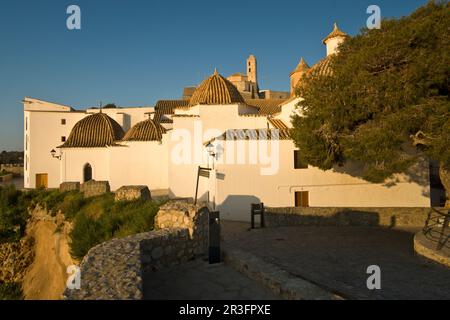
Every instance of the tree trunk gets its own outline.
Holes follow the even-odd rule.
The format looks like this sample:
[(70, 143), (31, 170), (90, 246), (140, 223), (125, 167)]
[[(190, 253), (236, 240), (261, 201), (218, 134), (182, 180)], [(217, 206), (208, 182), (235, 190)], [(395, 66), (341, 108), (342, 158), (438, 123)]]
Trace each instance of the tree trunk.
[(450, 208), (450, 165), (447, 164), (447, 165), (442, 162), (440, 164), (440, 168), (439, 173), (441, 182), (445, 189), (447, 198), (446, 203), (446, 208)]

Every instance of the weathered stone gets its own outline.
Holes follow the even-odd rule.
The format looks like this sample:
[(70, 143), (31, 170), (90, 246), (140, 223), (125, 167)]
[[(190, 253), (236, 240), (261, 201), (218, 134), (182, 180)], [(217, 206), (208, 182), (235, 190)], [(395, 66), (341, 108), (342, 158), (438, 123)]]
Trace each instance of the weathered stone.
[(82, 184), (80, 190), (84, 193), (84, 197), (88, 198), (90, 197), (102, 195), (110, 192), (110, 186), (108, 181), (99, 181), (91, 180)]
[(115, 201), (122, 201), (143, 200), (149, 200), (151, 199), (151, 195), (150, 191), (147, 186), (122, 186), (122, 187), (118, 189), (115, 193)]
[(80, 189), (80, 183), (78, 182), (64, 182), (60, 184), (59, 190), (62, 192), (75, 191), (79, 191)]

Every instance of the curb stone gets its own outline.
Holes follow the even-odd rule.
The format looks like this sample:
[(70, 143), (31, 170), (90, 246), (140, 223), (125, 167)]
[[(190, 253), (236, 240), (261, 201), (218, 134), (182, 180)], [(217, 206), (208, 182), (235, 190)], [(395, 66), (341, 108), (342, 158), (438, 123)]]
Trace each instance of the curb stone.
[(284, 299), (291, 300), (345, 300), (342, 296), (324, 289), (308, 281), (292, 275), (288, 272), (272, 264), (266, 262), (252, 254), (238, 249), (223, 248), (223, 254), (224, 262), (243, 274), (267, 287), (274, 293)]

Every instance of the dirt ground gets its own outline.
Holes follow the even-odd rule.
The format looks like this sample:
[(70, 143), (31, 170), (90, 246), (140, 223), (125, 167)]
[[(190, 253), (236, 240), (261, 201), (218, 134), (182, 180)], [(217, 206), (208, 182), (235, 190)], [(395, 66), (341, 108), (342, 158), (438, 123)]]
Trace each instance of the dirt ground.
[(58, 228), (57, 224), (61, 224), (61, 216), (54, 219), (46, 219), (41, 216), (40, 219), (35, 219), (28, 227), (27, 233), (35, 239), (35, 258), (26, 275), (23, 282), (23, 290), (25, 299), (30, 300), (54, 300), (61, 299), (66, 286), (67, 275), (66, 270), (69, 265), (75, 264), (69, 253), (68, 239), (67, 234), (68, 234), (66, 226)]

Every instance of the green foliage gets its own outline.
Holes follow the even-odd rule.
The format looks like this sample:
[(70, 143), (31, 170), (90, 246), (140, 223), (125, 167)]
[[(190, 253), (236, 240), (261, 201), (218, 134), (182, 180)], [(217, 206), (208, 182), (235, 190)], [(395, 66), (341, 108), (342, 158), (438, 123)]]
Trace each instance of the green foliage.
[(23, 159), (24, 153), (22, 152), (16, 152), (12, 151), (8, 152), (6, 151), (2, 151), (0, 154), (0, 164), (23, 164)]
[(23, 236), (25, 229), (27, 220), (29, 216), (28, 209), (31, 203), (32, 194), (16, 190), (14, 186), (10, 185), (11, 186), (0, 186), (0, 242), (9, 241), (17, 241)]
[(61, 212), (66, 216), (64, 217), (68, 220), (72, 220), (81, 209), (82, 207), (86, 202), (82, 193), (76, 191), (72, 191), (65, 194), (63, 200), (58, 204), (57, 209), (62, 211)]
[(65, 219), (74, 223), (70, 236), (70, 246), (73, 257), (80, 259), (94, 246), (115, 237), (122, 237), (152, 230), (155, 216), (162, 203), (157, 201), (127, 201), (115, 202), (113, 193), (111, 193), (96, 197), (85, 199), (79, 191), (63, 192), (56, 190), (49, 190), (40, 189), (24, 192), (18, 191), (12, 186), (0, 187), (0, 241), (18, 241), (23, 235), (29, 215), (27, 208), (33, 209), (38, 205), (46, 208), (52, 215), (60, 211), (65, 215)]
[(71, 255), (76, 258), (81, 259), (90, 249), (96, 245), (113, 238), (122, 237), (152, 230), (155, 216), (161, 203), (153, 201), (145, 201), (115, 202), (112, 195), (106, 195), (90, 199), (81, 209), (74, 219), (73, 229), (70, 234), (71, 241), (70, 245), (71, 249)]
[(0, 281), (0, 300), (22, 300), (23, 298), (22, 288), (20, 283), (6, 282)]
[(304, 117), (294, 116), (292, 136), (304, 159), (310, 164), (325, 170), (349, 161), (356, 161), (363, 164), (362, 176), (368, 181), (381, 182), (393, 174), (407, 171), (421, 154), (450, 165), (450, 106), (449, 95), (450, 63), (450, 6), (448, 2), (436, 3), (432, 1), (411, 15), (398, 20), (384, 20), (380, 30), (362, 29), (361, 34), (346, 41), (340, 48), (340, 53), (332, 57), (330, 64), (333, 71), (331, 76), (306, 77), (298, 93), (304, 98), (301, 108)]

